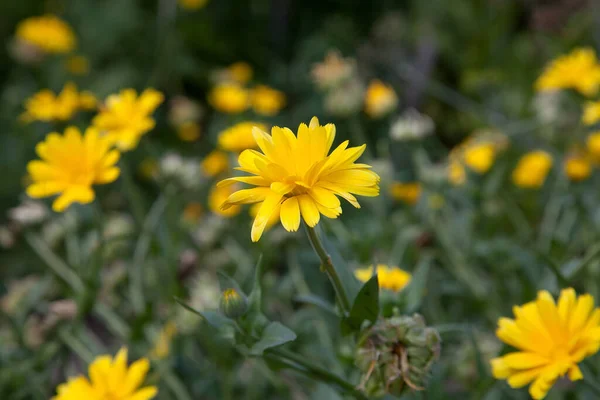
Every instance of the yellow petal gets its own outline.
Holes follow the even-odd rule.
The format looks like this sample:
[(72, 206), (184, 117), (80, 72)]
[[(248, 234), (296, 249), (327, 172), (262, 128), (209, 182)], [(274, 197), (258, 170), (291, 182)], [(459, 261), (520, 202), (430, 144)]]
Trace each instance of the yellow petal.
[(317, 206), (314, 201), (310, 196), (306, 195), (298, 196), (298, 199), (301, 213), (304, 220), (309, 227), (313, 227), (316, 226), (320, 219), (320, 214)]
[(297, 197), (291, 197), (284, 201), (281, 206), (280, 215), (280, 219), (283, 226), (286, 230), (290, 232), (294, 232), (298, 230), (300, 223), (300, 214), (299, 203)]
[(138, 391), (133, 395), (128, 398), (128, 400), (149, 400), (156, 396), (157, 392), (158, 394), (158, 389), (154, 386), (148, 386), (150, 387), (145, 387)]
[(76, 202), (81, 204), (85, 204), (89, 203), (93, 201), (95, 197), (94, 191), (90, 187), (84, 186), (71, 186), (64, 191), (53, 203), (52, 207), (54, 211), (59, 212), (63, 211), (73, 203)]
[(130, 366), (121, 388), (121, 393), (128, 395), (132, 394), (136, 390), (140, 387), (143, 382), (150, 367), (149, 359), (143, 358), (136, 361)]
[(505, 355), (502, 359), (503, 361), (510, 368), (519, 370), (532, 368), (548, 364), (552, 360), (550, 360), (545, 357), (535, 353), (529, 352), (516, 352)]
[[(257, 242), (260, 238), (271, 216), (276, 209), (280, 204), (283, 196), (280, 194), (274, 192), (270, 192), (265, 198), (254, 220), (252, 227), (251, 234), (251, 238), (253, 242)], [(253, 190), (258, 190), (256, 189), (250, 189)]]
[(309, 190), (309, 194), (312, 198), (314, 200), (318, 203), (327, 208), (332, 208), (334, 209), (340, 207), (340, 200), (336, 197), (334, 193), (326, 189), (319, 187), (314, 187)]

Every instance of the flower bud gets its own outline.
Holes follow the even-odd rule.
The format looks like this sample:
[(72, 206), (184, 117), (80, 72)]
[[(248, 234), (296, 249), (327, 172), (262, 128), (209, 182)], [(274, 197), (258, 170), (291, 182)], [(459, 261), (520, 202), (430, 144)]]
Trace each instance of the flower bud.
[(230, 288), (225, 290), (222, 294), (220, 301), (220, 309), (223, 314), (230, 318), (235, 319), (240, 317), (245, 314), (248, 308), (247, 303), (245, 296), (239, 293), (234, 288)]

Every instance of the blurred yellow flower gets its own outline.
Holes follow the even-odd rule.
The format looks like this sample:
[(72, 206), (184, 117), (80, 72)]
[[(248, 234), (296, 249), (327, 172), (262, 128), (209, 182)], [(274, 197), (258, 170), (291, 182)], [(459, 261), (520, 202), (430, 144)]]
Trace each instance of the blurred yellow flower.
[(70, 26), (65, 22), (54, 15), (47, 14), (43, 16), (27, 18), (19, 23), (16, 29), (16, 37), (21, 40), (42, 50), (48, 53), (67, 53), (73, 50), (76, 45), (76, 38)]
[(273, 127), (270, 135), (255, 127), (253, 131), (255, 139), (262, 153), (248, 148), (239, 155), (239, 169), (254, 176), (233, 177), (220, 182), (218, 186), (223, 187), (236, 182), (242, 182), (259, 187), (237, 191), (231, 195), (223, 205), (222, 209), (241, 204), (263, 203), (252, 225), (251, 237), (254, 242), (259, 240), (267, 223), (273, 214), (279, 215), (282, 224), (287, 231), (295, 231), (299, 228), (301, 216), (309, 227), (313, 227), (319, 222), (321, 214), (329, 218), (337, 218), (342, 212), (339, 195), (358, 208), (359, 204), (351, 193), (366, 196), (378, 196), (380, 176), (369, 170), (370, 165), (354, 163), (365, 150), (366, 145), (351, 148), (347, 148), (349, 142), (345, 141), (328, 155), (335, 137), (335, 127), (332, 123), (322, 127), (315, 116), (308, 126), (304, 123), (299, 126), (297, 136), (288, 128)]
[(80, 76), (88, 74), (90, 69), (89, 61), (86, 57), (79, 55), (75, 55), (70, 57), (66, 60), (66, 68), (69, 73)]
[[(379, 287), (382, 289), (398, 292), (407, 286), (410, 282), (412, 277), (411, 274), (395, 266), (388, 266), (384, 264), (378, 264), (376, 270), (378, 277)], [(370, 267), (355, 270), (354, 273), (357, 279), (362, 282), (366, 282), (373, 276), (373, 266), (368, 266)]]
[(138, 144), (141, 137), (155, 127), (155, 122), (151, 115), (159, 105), (163, 102), (164, 98), (163, 94), (153, 89), (147, 89), (138, 96), (134, 89), (124, 89), (118, 94), (109, 95), (100, 111), (93, 119), (92, 124), (105, 135), (122, 151), (128, 151), (134, 149)]
[(283, 92), (264, 85), (257, 85), (252, 89), (251, 96), (251, 100), (252, 106), (255, 112), (261, 115), (268, 116), (272, 116), (278, 114), (281, 109), (286, 105), (286, 98)]
[(208, 205), (211, 211), (216, 214), (224, 217), (228, 218), (238, 215), (241, 209), (240, 206), (233, 206), (223, 210), (222, 206), (228, 198), (228, 197), (234, 193), (237, 187), (232, 185), (233, 186), (214, 186), (211, 190), (209, 194), (208, 201)]
[(586, 125), (593, 125), (600, 121), (600, 101), (589, 101), (585, 103), (584, 110), (582, 117), (582, 122)]
[(522, 156), (512, 174), (512, 179), (515, 185), (524, 188), (540, 188), (544, 183), (547, 175), (553, 164), (552, 156), (546, 152), (538, 150), (527, 153), (526, 155)]
[(462, 156), (464, 161), (464, 164), (474, 171), (480, 174), (485, 174), (491, 167), (495, 161), (496, 151), (495, 145), (493, 143), (481, 142), (467, 145), (463, 152)]
[(179, 5), (183, 8), (189, 10), (197, 10), (203, 8), (208, 2), (208, 0), (178, 0)]
[(212, 177), (217, 175), (225, 171), (229, 168), (229, 160), (227, 154), (219, 150), (215, 150), (210, 153), (202, 160), (201, 165), (203, 171), (206, 176)]
[(189, 223), (197, 223), (202, 216), (204, 211), (202, 205), (197, 202), (191, 202), (184, 207), (182, 218), (183, 216), (183, 220)]
[(237, 114), (246, 111), (250, 105), (250, 96), (247, 89), (237, 84), (227, 83), (223, 83), (214, 87), (208, 95), (208, 102), (218, 111), (229, 114)]
[(83, 136), (77, 128), (68, 126), (63, 136), (56, 133), (50, 133), (45, 140), (36, 146), (36, 151), (42, 160), (30, 161), (27, 166), (27, 170), (32, 180), (26, 191), (31, 198), (41, 198), (60, 194), (52, 206), (55, 211), (61, 212), (74, 202), (84, 204), (92, 202), (95, 198), (95, 194), (92, 188), (92, 184), (105, 184), (115, 181), (121, 172), (115, 165), (121, 154), (116, 150), (111, 150), (111, 144), (109, 140), (99, 135), (96, 129), (88, 128)]
[(541, 91), (572, 88), (578, 91), (585, 96), (591, 96), (596, 94), (600, 86), (600, 66), (596, 57), (595, 51), (591, 48), (577, 48), (570, 53), (559, 57), (551, 63), (537, 80), (535, 84), (536, 90)]
[(171, 343), (173, 339), (177, 332), (177, 328), (176, 324), (172, 321), (168, 321), (163, 327), (159, 333), (155, 341), (154, 346), (151, 352), (151, 356), (158, 359), (164, 359), (169, 355), (170, 351)]
[(253, 74), (253, 70), (249, 63), (243, 62), (235, 62), (229, 66), (226, 70), (229, 77), (234, 81), (239, 83), (243, 85), (248, 83), (252, 78)]
[(187, 142), (191, 142), (195, 141), (199, 139), (201, 135), (201, 128), (199, 124), (193, 121), (188, 121), (181, 124), (176, 127), (177, 135), (180, 140)]
[(218, 138), (218, 144), (221, 149), (233, 152), (240, 152), (247, 149), (256, 148), (257, 146), (252, 132), (254, 125), (263, 131), (267, 129), (266, 125), (262, 123), (246, 121), (244, 122), (238, 123), (220, 132)]
[(58, 386), (56, 395), (50, 400), (149, 400), (155, 397), (158, 391), (155, 386), (149, 386), (141, 387), (150, 367), (149, 360), (145, 358), (139, 359), (128, 367), (127, 363), (128, 353), (126, 348), (121, 348), (115, 357), (104, 355), (99, 356), (90, 364), (88, 372), (90, 379), (83, 376), (72, 377), (65, 383)]
[(451, 160), (448, 166), (448, 178), (451, 183), (456, 186), (462, 186), (466, 181), (466, 172), (463, 166), (460, 161), (455, 160)]
[(372, 80), (368, 87), (365, 96), (365, 113), (372, 118), (379, 118), (391, 112), (396, 108), (398, 101), (397, 95), (392, 87), (378, 80)]
[(588, 151), (590, 155), (596, 163), (600, 163), (600, 131), (596, 131), (598, 132), (591, 133), (588, 137), (586, 141), (586, 146)]
[(592, 167), (590, 159), (584, 154), (575, 153), (566, 157), (564, 164), (564, 169), (565, 173), (570, 180), (575, 181), (581, 181), (587, 179), (591, 174)]
[(506, 379), (511, 388), (520, 388), (530, 383), (529, 394), (535, 399), (543, 399), (559, 377), (567, 376), (572, 381), (583, 379), (583, 375), (577, 364), (587, 357), (598, 352), (600, 345), (600, 309), (594, 307), (594, 299), (589, 293), (578, 297), (572, 287), (561, 291), (557, 305), (550, 293), (544, 290), (539, 292), (536, 300), (513, 308), (515, 319), (499, 318), (496, 333), (499, 339), (519, 350), (491, 360), (492, 371), (495, 379)]
[(26, 123), (38, 120), (46, 122), (55, 121), (67, 121), (71, 119), (78, 110), (90, 110), (96, 107), (96, 99), (92, 93), (84, 91), (79, 93), (75, 84), (68, 82), (58, 95), (47, 89), (41, 90), (30, 98), (25, 101), (25, 111), (19, 118)]
[(413, 205), (417, 203), (421, 194), (421, 187), (420, 183), (416, 182), (405, 183), (399, 182), (393, 182), (390, 187), (390, 193), (393, 198), (408, 204)]

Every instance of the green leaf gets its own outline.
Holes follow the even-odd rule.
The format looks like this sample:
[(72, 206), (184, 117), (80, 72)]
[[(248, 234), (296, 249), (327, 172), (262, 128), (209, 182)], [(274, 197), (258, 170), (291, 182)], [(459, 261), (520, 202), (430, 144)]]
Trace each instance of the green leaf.
[(309, 294), (295, 296), (294, 300), (297, 302), (306, 304), (313, 305), (326, 312), (336, 316), (338, 315), (335, 310), (334, 307), (323, 299), (315, 295)]
[(412, 312), (418, 310), (424, 297), (427, 281), (432, 260), (432, 255), (426, 252), (420, 260), (412, 277), (410, 284), (404, 289), (402, 293), (406, 298), (406, 308), (405, 312)]
[(236, 290), (239, 294), (245, 295), (244, 291), (240, 288), (239, 284), (231, 277), (221, 271), (217, 271), (217, 274), (219, 282), (219, 286), (221, 290), (221, 292), (223, 292), (228, 289), (232, 288)]
[(208, 324), (216, 329), (221, 329), (225, 327), (235, 327), (235, 322), (222, 314), (218, 312), (214, 311), (200, 311), (193, 308), (188, 305), (182, 300), (178, 298), (175, 298), (175, 301), (185, 308), (187, 310), (203, 318)]
[(255, 269), (255, 273), (253, 287), (251, 292), (248, 297), (249, 303), (249, 308), (250, 312), (260, 313), (261, 309), (262, 291), (261, 280), (263, 273), (264, 266), (262, 260), (263, 258), (261, 253), (257, 262)]
[(359, 331), (364, 321), (368, 319), (371, 323), (375, 322), (379, 314), (379, 292), (378, 277), (375, 273), (363, 286), (356, 297), (349, 316), (342, 321), (341, 330), (344, 335), (351, 333), (353, 331)]
[(271, 322), (265, 329), (260, 340), (253, 345), (249, 354), (257, 356), (262, 355), (265, 350), (271, 348), (276, 347), (294, 340), (296, 339), (296, 334), (291, 330), (278, 322)]

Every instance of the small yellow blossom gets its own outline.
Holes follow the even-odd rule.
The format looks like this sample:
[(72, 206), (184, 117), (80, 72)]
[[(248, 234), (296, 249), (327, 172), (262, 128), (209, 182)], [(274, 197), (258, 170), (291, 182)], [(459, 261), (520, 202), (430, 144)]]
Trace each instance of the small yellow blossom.
[(126, 348), (122, 348), (114, 358), (109, 355), (98, 356), (88, 368), (89, 379), (84, 376), (79, 376), (71, 378), (65, 383), (58, 386), (56, 395), (50, 400), (149, 400), (155, 397), (158, 391), (155, 386), (149, 386), (141, 387), (150, 367), (149, 360), (145, 358), (139, 359), (128, 367), (127, 363), (128, 353)]
[(208, 0), (178, 0), (179, 5), (183, 8), (189, 10), (197, 10), (202, 8), (205, 7), (208, 2)]
[(413, 205), (417, 203), (421, 194), (421, 187), (420, 183), (416, 182), (405, 183), (399, 182), (394, 182), (390, 187), (390, 192), (391, 196), (395, 199), (403, 202), (410, 205)]
[(544, 183), (547, 175), (553, 164), (552, 156), (546, 152), (540, 150), (536, 150), (526, 154), (519, 161), (512, 174), (512, 178), (515, 185), (525, 188), (540, 188)]
[(256, 142), (252, 133), (253, 127), (257, 127), (262, 130), (266, 130), (267, 128), (265, 124), (257, 122), (244, 121), (236, 124), (220, 132), (218, 138), (218, 144), (221, 149), (233, 152), (240, 152), (247, 149), (257, 148)]
[(587, 179), (591, 174), (592, 167), (590, 159), (584, 154), (575, 153), (567, 157), (564, 163), (564, 169), (565, 173), (570, 180), (575, 181), (581, 181)]
[(73, 50), (76, 45), (76, 38), (71, 28), (67, 23), (55, 16), (51, 14), (37, 17), (31, 17), (19, 23), (16, 30), (16, 37), (21, 40), (42, 50), (48, 53), (67, 53)]
[(183, 220), (189, 223), (197, 223), (202, 216), (204, 211), (202, 205), (197, 202), (191, 202), (184, 207), (182, 218), (183, 216)]
[(90, 110), (96, 107), (96, 99), (92, 93), (84, 91), (79, 93), (74, 83), (68, 82), (58, 95), (47, 89), (41, 90), (25, 102), (25, 111), (20, 117), (23, 122), (42, 121), (47, 122), (54, 121), (68, 121), (80, 110)]
[(448, 166), (448, 178), (451, 183), (456, 186), (462, 186), (466, 181), (466, 173), (465, 169), (461, 163), (462, 162), (455, 160), (451, 160)]
[(498, 339), (519, 350), (491, 360), (492, 371), (495, 379), (506, 379), (511, 388), (519, 388), (531, 383), (528, 393), (535, 399), (543, 399), (559, 377), (568, 376), (570, 381), (583, 380), (583, 375), (577, 364), (587, 357), (597, 353), (600, 347), (600, 309), (594, 307), (594, 299), (589, 293), (578, 297), (572, 287), (561, 291), (557, 304), (549, 292), (544, 290), (539, 292), (536, 300), (513, 308), (515, 319), (499, 318), (496, 334)]
[(248, 91), (243, 87), (237, 84), (227, 83), (223, 83), (214, 87), (208, 95), (208, 102), (218, 111), (229, 114), (237, 114), (246, 111), (250, 105), (250, 96)]
[(215, 150), (210, 153), (203, 159), (201, 163), (201, 167), (205, 175), (211, 177), (215, 176), (225, 171), (229, 168), (229, 160), (227, 154), (221, 151)]
[(193, 121), (189, 121), (181, 124), (176, 128), (177, 134), (180, 140), (187, 142), (191, 142), (195, 141), (199, 139), (201, 135), (201, 128), (199, 124)]
[(231, 194), (232, 195), (235, 191), (237, 186), (216, 186), (211, 189), (208, 198), (208, 206), (212, 212), (223, 217), (229, 218), (237, 215), (241, 210), (240, 206), (236, 206), (230, 207), (226, 209), (222, 209), (222, 206)]
[(325, 126), (320, 125), (318, 119), (314, 116), (309, 125), (301, 124), (296, 135), (288, 128), (273, 127), (270, 135), (255, 127), (253, 133), (261, 152), (249, 149), (242, 152), (238, 159), (240, 170), (253, 175), (230, 178), (220, 182), (218, 186), (227, 186), (238, 181), (258, 187), (235, 191), (223, 205), (222, 209), (241, 204), (263, 203), (252, 225), (251, 237), (254, 242), (259, 240), (267, 223), (273, 214), (279, 215), (282, 224), (287, 231), (298, 231), (302, 217), (309, 227), (314, 227), (319, 222), (321, 214), (329, 218), (337, 218), (342, 212), (339, 196), (347, 200), (355, 207), (361, 207), (352, 193), (364, 196), (378, 196), (380, 177), (370, 170), (370, 165), (354, 163), (365, 150), (366, 145), (351, 148), (347, 148), (349, 141), (344, 141), (329, 155), (335, 136), (335, 127), (332, 123)]
[(161, 330), (158, 335), (154, 344), (154, 348), (152, 349), (151, 356), (158, 359), (164, 359), (169, 355), (170, 351), (171, 343), (173, 339), (177, 332), (177, 328), (176, 324), (172, 321), (168, 321)]
[(164, 100), (164, 96), (159, 92), (153, 89), (147, 89), (138, 96), (134, 89), (124, 89), (118, 94), (110, 95), (106, 100), (104, 105), (98, 115), (95, 116), (92, 122), (94, 126), (105, 135), (122, 151), (128, 151), (134, 149), (138, 144), (141, 137), (154, 128), (155, 122), (151, 115), (155, 110)]
[[(376, 271), (378, 278), (379, 287), (382, 289), (398, 292), (407, 286), (410, 282), (412, 277), (411, 274), (395, 266), (389, 266), (382, 264), (378, 264)], [(373, 265), (365, 268), (355, 270), (354, 274), (357, 279), (362, 282), (366, 282), (373, 276)]]
[(495, 161), (496, 149), (493, 143), (482, 142), (480, 143), (476, 143), (466, 146), (462, 155), (464, 162), (464, 164), (474, 171), (480, 174), (485, 174), (491, 167)]
[(590, 126), (595, 124), (600, 121), (600, 101), (589, 101), (585, 103), (584, 110), (582, 117), (582, 122), (586, 125)]
[(58, 212), (62, 212), (73, 203), (87, 204), (94, 200), (95, 194), (92, 188), (92, 184), (105, 184), (115, 181), (121, 172), (115, 165), (121, 154), (116, 150), (111, 150), (111, 144), (109, 140), (100, 136), (95, 128), (88, 128), (83, 136), (76, 127), (68, 127), (63, 136), (57, 133), (50, 133), (44, 142), (38, 143), (35, 150), (42, 160), (30, 161), (26, 167), (33, 182), (27, 187), (27, 194), (33, 198), (41, 198), (61, 194), (53, 203), (53, 209)]
[(398, 103), (397, 95), (392, 87), (378, 80), (372, 80), (368, 87), (365, 96), (365, 113), (372, 118), (379, 118), (388, 114), (395, 109)]
[(590, 155), (596, 163), (600, 163), (600, 131), (596, 131), (598, 132), (591, 133), (588, 137), (586, 141), (586, 146), (588, 151)]
[(67, 71), (73, 75), (83, 76), (88, 74), (90, 69), (89, 61), (86, 57), (79, 55), (75, 55), (70, 57), (66, 61), (66, 65)]
[(279, 113), (279, 111), (286, 105), (286, 98), (283, 92), (277, 90), (264, 85), (258, 85), (252, 89), (251, 96), (251, 100), (252, 106), (255, 112), (261, 115), (268, 116), (273, 116)]
[(541, 91), (564, 89), (574, 89), (586, 96), (592, 96), (596, 94), (600, 86), (600, 67), (594, 50), (590, 48), (577, 48), (570, 53), (562, 56), (554, 60), (545, 70), (535, 83), (536, 90)]
[(253, 70), (249, 63), (243, 62), (236, 62), (227, 67), (226, 71), (231, 80), (243, 85), (248, 83), (252, 78), (253, 74)]

